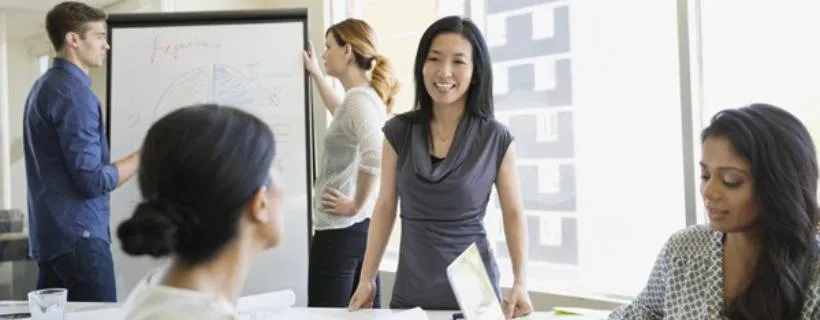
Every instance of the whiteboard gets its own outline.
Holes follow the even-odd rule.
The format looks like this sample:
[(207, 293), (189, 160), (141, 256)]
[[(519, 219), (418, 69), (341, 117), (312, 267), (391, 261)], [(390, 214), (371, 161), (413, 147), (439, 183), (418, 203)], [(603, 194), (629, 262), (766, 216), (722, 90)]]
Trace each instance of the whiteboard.
[[(107, 126), (112, 159), (120, 159), (138, 149), (153, 122), (169, 112), (186, 105), (209, 102), (235, 106), (254, 114), (267, 123), (275, 133), (277, 156), (282, 163), (285, 189), (284, 220), (285, 238), (279, 246), (262, 254), (254, 266), (244, 287), (242, 296), (290, 288), (296, 294), (296, 305), (305, 306), (307, 302), (308, 255), (311, 224), (311, 201), (313, 173), (312, 120), (308, 81), (301, 58), (306, 42), (307, 12), (290, 10), (279, 11), (137, 14), (111, 15), (108, 24), (108, 35), (111, 46), (107, 64)], [(132, 257), (123, 253), (115, 230), (123, 220), (131, 216), (136, 205), (141, 200), (136, 177), (111, 194), (112, 255), (115, 263), (118, 299), (122, 301), (150, 269), (164, 265), (168, 261), (146, 257)]]

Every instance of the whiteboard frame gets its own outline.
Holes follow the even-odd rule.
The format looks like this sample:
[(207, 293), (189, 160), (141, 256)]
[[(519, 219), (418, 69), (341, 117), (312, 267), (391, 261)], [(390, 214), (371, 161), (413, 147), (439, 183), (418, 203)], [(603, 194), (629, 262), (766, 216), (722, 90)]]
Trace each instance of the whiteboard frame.
[[(288, 22), (299, 22), (303, 24), (304, 50), (308, 50), (309, 28), (308, 11), (305, 7), (295, 9), (246, 10), (226, 11), (188, 12), (136, 13), (113, 14), (109, 15), (107, 21), (107, 39), (109, 44), (113, 46), (112, 30), (120, 28), (142, 28), (174, 26), (192, 26)], [(313, 210), (312, 196), (314, 192), (313, 184), (316, 178), (314, 116), (312, 98), (312, 87), (310, 81), (309, 74), (306, 69), (303, 74), (305, 125), (305, 134), (306, 157), (305, 172), (307, 199), (305, 216), (307, 228), (307, 247), (309, 251), (312, 238), (313, 230), (312, 222)], [(108, 49), (106, 61), (106, 92), (105, 111), (106, 141), (111, 151), (111, 121), (112, 109), (111, 105), (112, 51)], [(305, 252), (305, 257), (309, 257), (309, 252)]]

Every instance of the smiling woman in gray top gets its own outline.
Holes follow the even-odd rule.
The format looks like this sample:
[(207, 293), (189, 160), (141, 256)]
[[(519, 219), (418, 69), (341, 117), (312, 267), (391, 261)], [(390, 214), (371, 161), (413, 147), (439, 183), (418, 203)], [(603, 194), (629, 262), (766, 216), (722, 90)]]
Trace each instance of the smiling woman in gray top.
[[(398, 82), (391, 74), (388, 59), (377, 53), (375, 34), (368, 24), (359, 19), (347, 19), (329, 28), (326, 33), (324, 60), (327, 73), (340, 81), (346, 92), (343, 100), (339, 101), (328, 83), (323, 79), (312, 45), (305, 54), (305, 64), (333, 118), (324, 138), (320, 172), (315, 185), (313, 226), (316, 230), (311, 244), (309, 267), (309, 307), (345, 307), (357, 283), (366, 245), (367, 232), (378, 188), (378, 177), (381, 166), (381, 146), (383, 137), (380, 131), (398, 88)], [(380, 304), (377, 296), (373, 303)]]
[(401, 200), (401, 238), (399, 260), (390, 308), (413, 308), (457, 310), (459, 306), (446, 277), (446, 267), (473, 242), (477, 245), (497, 295), (500, 299), (499, 274), (482, 221), (485, 215), (492, 188), (497, 187), (502, 211), (505, 233), (513, 267), (514, 283), (505, 305), (508, 316), (528, 314), (532, 309), (526, 288), (527, 233), (520, 195), (513, 138), (508, 129), (494, 118), (492, 95), (492, 75), (489, 51), (477, 26), (471, 20), (452, 15), (434, 22), (423, 34), (417, 52), (414, 70), (417, 109), (389, 120), (383, 129), (387, 141), (383, 149), (382, 178), (360, 282), (350, 305), (351, 309), (368, 307), (374, 293), (375, 277), (395, 219), (397, 202)]

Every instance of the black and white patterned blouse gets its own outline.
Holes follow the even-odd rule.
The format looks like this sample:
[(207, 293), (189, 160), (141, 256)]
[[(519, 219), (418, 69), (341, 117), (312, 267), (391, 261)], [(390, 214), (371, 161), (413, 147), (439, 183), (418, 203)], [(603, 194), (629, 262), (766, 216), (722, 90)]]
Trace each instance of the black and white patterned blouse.
[[(691, 319), (725, 319), (721, 314), (724, 302), (723, 265), (723, 254), (722, 233), (703, 225), (696, 225), (677, 232), (668, 240), (657, 259), (645, 288), (630, 304), (615, 309), (609, 316), (608, 320)], [(807, 320), (820, 319), (820, 260), (815, 260), (814, 276), (807, 293), (800, 319)]]

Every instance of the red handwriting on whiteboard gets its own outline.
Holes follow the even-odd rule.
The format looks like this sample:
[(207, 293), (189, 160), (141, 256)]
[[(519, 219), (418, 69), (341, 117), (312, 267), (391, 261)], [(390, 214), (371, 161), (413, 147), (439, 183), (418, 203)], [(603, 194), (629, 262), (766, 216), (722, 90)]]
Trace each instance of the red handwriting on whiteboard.
[(152, 63), (156, 61), (159, 57), (167, 57), (175, 61), (179, 58), (180, 54), (184, 52), (199, 50), (218, 50), (221, 46), (221, 44), (206, 41), (196, 38), (183, 41), (163, 41), (157, 34), (154, 38), (153, 49), (148, 60)]

